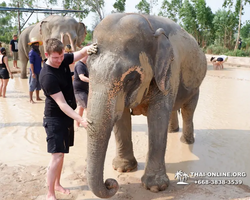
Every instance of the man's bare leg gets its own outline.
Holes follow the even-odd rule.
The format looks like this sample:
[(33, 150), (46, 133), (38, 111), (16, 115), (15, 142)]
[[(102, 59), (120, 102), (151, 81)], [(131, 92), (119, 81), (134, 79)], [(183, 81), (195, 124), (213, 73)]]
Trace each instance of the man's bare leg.
[(35, 102), (33, 100), (33, 92), (31, 90), (29, 93), (30, 101), (30, 103), (34, 104)]
[(68, 189), (63, 188), (60, 183), (61, 174), (63, 165), (64, 157), (64, 153), (63, 156), (58, 165), (58, 174), (56, 175), (55, 184), (54, 186), (55, 190), (64, 194), (68, 194), (66, 195), (70, 194), (70, 190)]
[(36, 99), (37, 101), (41, 101), (42, 100), (39, 96), (39, 90), (36, 90)]
[(17, 69), (19, 69), (19, 67), (17, 65), (17, 60), (13, 60), (13, 67)]
[[(64, 154), (62, 153), (55, 153), (53, 154), (51, 159), (49, 168), (48, 169), (47, 176), (48, 194), (47, 192), (46, 200), (57, 200), (55, 194), (55, 189), (58, 191), (59, 188), (58, 185), (55, 187), (57, 181), (57, 185), (59, 181), (60, 189), (61, 192), (63, 188), (66, 191), (60, 184), (60, 179), (62, 167), (64, 156)], [(64, 193), (65, 195), (65, 192)]]

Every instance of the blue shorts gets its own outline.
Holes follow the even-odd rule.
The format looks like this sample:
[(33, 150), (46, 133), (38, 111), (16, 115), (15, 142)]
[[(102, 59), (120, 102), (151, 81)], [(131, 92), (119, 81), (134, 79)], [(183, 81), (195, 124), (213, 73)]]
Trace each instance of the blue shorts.
[(48, 153), (69, 153), (69, 147), (74, 145), (74, 123), (73, 119), (68, 118), (56, 117), (44, 117), (43, 120), (43, 125), (45, 129), (47, 136), (46, 141), (47, 139), (47, 149)]
[(29, 91), (32, 92), (36, 90), (41, 90), (41, 88), (39, 80), (39, 74), (35, 74), (36, 78), (34, 78), (33, 79), (32, 74), (30, 74), (29, 79)]

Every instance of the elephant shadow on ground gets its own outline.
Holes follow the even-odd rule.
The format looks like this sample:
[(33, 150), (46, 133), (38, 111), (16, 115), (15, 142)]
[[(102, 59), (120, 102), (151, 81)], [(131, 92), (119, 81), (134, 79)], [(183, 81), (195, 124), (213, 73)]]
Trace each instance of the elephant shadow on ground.
[[(166, 154), (165, 156), (166, 168), (169, 178), (173, 180), (176, 172), (180, 170), (189, 174), (191, 172), (213, 172), (217, 173), (222, 172), (228, 172), (232, 173), (237, 172), (245, 172), (247, 175), (250, 174), (250, 163), (247, 152), (250, 152), (250, 148), (249, 144), (250, 138), (250, 130), (222, 129), (200, 129), (194, 130), (195, 134), (195, 140), (194, 144), (189, 145), (181, 142), (180, 139), (182, 132), (181, 128), (177, 133), (168, 133), (168, 138)], [(133, 127), (133, 131), (148, 135), (147, 125), (139, 124)], [(144, 170), (145, 166), (145, 162), (138, 162), (138, 170)], [(250, 185), (250, 180), (243, 176), (243, 183), (249, 185)], [(145, 153), (146, 154), (148, 150), (148, 146), (146, 146)], [(203, 178), (209, 178), (208, 176)]]
[[(176, 148), (174, 151), (176, 155), (181, 155), (179, 162), (170, 162), (166, 159), (166, 164), (168, 173), (176, 173), (177, 170), (181, 170), (185, 169), (189, 172), (238, 172), (243, 171), (248, 173), (246, 174), (250, 174), (250, 163), (247, 157), (246, 152), (250, 151), (249, 141), (250, 141), (250, 130), (223, 129), (200, 129), (195, 131), (195, 143), (191, 145), (184, 144), (179, 141), (175, 141), (171, 140), (170, 142), (176, 142)], [(178, 134), (179, 138), (181, 136), (181, 132), (176, 133), (170, 133), (169, 135), (171, 138), (171, 134)], [(169, 149), (166, 154), (171, 153), (171, 150)], [(172, 155), (167, 155), (167, 158), (171, 158)], [(188, 152), (182, 152), (182, 150), (188, 150)], [(168, 148), (170, 145), (168, 141), (168, 143)], [(250, 181), (248, 184), (250, 185)]]

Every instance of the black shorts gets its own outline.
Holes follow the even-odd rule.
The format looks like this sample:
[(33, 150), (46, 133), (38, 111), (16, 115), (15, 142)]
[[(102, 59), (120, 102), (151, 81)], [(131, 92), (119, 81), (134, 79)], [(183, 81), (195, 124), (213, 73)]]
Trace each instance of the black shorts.
[(9, 73), (7, 69), (5, 68), (0, 68), (0, 79), (7, 79), (11, 78), (9, 77)]
[(43, 125), (45, 129), (47, 136), (46, 141), (47, 139), (47, 149), (48, 153), (69, 153), (69, 147), (74, 145), (74, 124), (73, 119), (66, 118), (52, 117), (44, 117), (43, 121)]
[(218, 59), (217, 57), (217, 61), (223, 61), (223, 58), (219, 57)]

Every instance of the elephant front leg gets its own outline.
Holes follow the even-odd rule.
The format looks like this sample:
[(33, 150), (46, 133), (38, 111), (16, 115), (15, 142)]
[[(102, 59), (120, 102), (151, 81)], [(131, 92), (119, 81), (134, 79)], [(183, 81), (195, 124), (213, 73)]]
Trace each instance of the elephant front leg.
[(28, 59), (27, 58), (23, 58), (22, 61), (20, 58), (21, 66), (21, 73), (20, 78), (22, 79), (26, 79), (27, 77), (27, 69)]
[(168, 187), (169, 183), (168, 177), (166, 173), (165, 160), (165, 155), (167, 139), (168, 127), (169, 117), (172, 103), (167, 104), (165, 99), (159, 100), (159, 99), (149, 106), (148, 113), (149, 140), (149, 149), (147, 157), (146, 165), (144, 174), (141, 179), (143, 185), (146, 189), (150, 189), (152, 192), (156, 192), (164, 190)]
[(193, 118), (195, 109), (198, 101), (199, 95), (199, 90), (190, 100), (181, 107), (181, 111), (183, 120), (183, 132), (181, 138), (180, 137), (181, 142), (188, 144), (193, 144), (195, 139), (194, 138)]
[(124, 112), (121, 118), (116, 123), (114, 127), (114, 131), (116, 140), (116, 156), (113, 160), (113, 168), (118, 171), (121, 172), (127, 172), (131, 171), (136, 168), (137, 168), (137, 162), (134, 156), (133, 151), (133, 146), (131, 136), (131, 130), (132, 132), (131, 125), (131, 115), (129, 109), (125, 108)]

